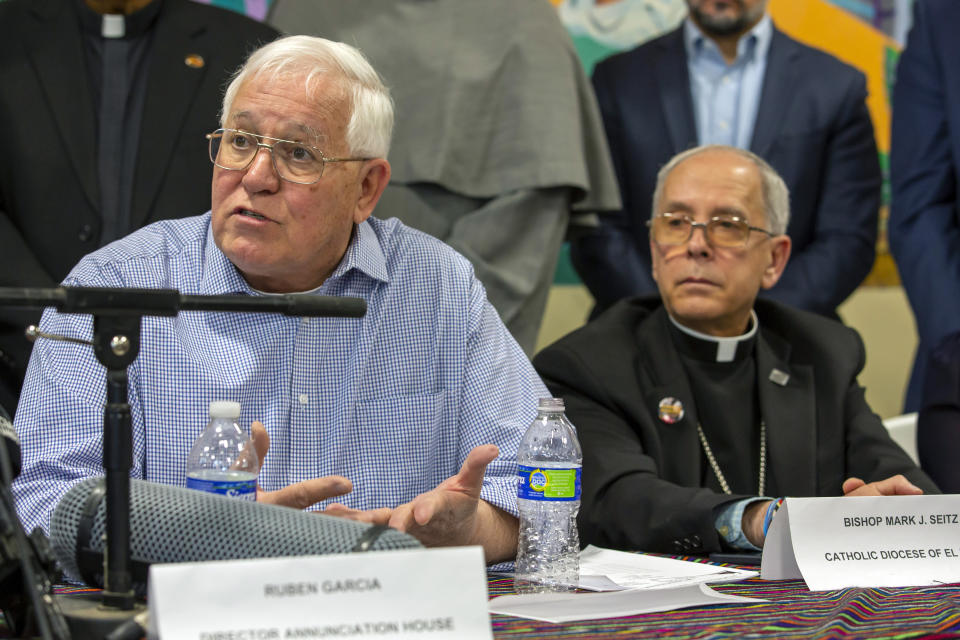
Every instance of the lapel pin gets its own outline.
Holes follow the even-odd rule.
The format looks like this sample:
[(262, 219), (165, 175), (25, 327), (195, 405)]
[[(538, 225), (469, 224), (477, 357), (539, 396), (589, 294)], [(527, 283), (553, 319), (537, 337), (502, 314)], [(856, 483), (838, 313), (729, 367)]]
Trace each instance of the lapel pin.
[(185, 57), (184, 62), (187, 66), (191, 68), (198, 69), (204, 67), (205, 63), (204, 59), (201, 55), (197, 54), (189, 54)]
[(684, 418), (684, 409), (681, 401), (672, 397), (665, 397), (658, 402), (658, 415), (660, 420), (667, 424), (675, 424)]
[(774, 368), (769, 375), (769, 380), (774, 383), (780, 386), (786, 386), (790, 378), (789, 374), (781, 370)]

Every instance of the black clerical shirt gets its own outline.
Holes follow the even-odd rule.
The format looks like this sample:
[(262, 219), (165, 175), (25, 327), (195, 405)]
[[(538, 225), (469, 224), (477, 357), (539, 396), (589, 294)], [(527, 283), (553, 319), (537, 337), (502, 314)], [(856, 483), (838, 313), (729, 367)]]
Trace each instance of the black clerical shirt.
[(100, 195), (100, 211), (103, 222), (100, 240), (101, 245), (126, 235), (132, 231), (132, 189), (138, 153), (143, 110), (146, 95), (153, 31), (162, 0), (155, 0), (133, 14), (103, 16), (90, 9), (83, 0), (76, 0), (83, 38), (85, 59), (93, 101), (97, 114), (97, 152)]
[[(718, 339), (694, 332), (674, 322), (670, 323), (671, 337), (688, 378), (703, 432), (730, 489), (734, 494), (761, 495), (758, 490), (761, 416), (756, 382), (757, 370), (755, 350), (757, 332), (756, 317), (752, 316), (750, 331), (737, 338)], [(701, 485), (721, 493), (721, 485), (701, 446)], [(775, 495), (775, 487), (771, 487), (772, 477), (768, 470), (764, 495)]]

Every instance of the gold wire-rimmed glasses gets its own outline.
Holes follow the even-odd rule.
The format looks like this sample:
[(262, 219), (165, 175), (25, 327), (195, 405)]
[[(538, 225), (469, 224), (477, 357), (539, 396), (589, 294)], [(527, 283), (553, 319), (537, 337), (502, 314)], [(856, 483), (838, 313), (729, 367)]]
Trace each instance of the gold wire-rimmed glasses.
[(703, 228), (709, 245), (717, 247), (746, 247), (751, 231), (761, 232), (770, 237), (777, 235), (766, 229), (750, 225), (746, 220), (736, 216), (720, 216), (712, 218), (706, 223), (697, 223), (687, 214), (665, 212), (654, 217), (646, 223), (655, 242), (661, 245), (683, 245), (691, 238), (694, 229)]
[[(301, 142), (286, 140), (229, 128), (222, 128), (205, 135), (209, 142), (209, 156), (214, 165), (222, 169), (240, 171), (246, 170), (252, 163), (262, 147), (270, 152), (273, 164), (280, 178), (286, 181), (298, 184), (314, 184), (320, 180), (326, 163), (364, 161), (372, 159), (368, 157), (352, 157), (336, 158), (326, 157), (320, 149)], [(273, 142), (268, 145), (264, 140)]]

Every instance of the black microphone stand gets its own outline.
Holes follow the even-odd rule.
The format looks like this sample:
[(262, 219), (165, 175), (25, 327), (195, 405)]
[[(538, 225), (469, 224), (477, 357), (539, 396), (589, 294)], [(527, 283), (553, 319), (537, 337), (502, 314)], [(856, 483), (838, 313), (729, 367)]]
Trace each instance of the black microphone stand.
[(174, 289), (135, 289), (87, 287), (59, 287), (50, 289), (0, 288), (0, 306), (29, 307), (54, 306), (60, 313), (89, 314), (94, 318), (92, 343), (97, 360), (107, 369), (103, 432), (103, 464), (106, 475), (106, 551), (104, 555), (104, 585), (101, 604), (92, 611), (64, 612), (72, 631), (100, 638), (139, 612), (133, 589), (130, 542), (130, 470), (132, 466), (132, 427), (127, 384), (127, 367), (138, 357), (143, 316), (174, 317), (181, 311), (218, 311), (280, 313), (290, 316), (328, 317), (362, 317), (366, 311), (365, 300), (357, 298), (289, 294), (273, 296), (224, 295), (214, 296), (182, 295)]
[(54, 560), (46, 538), (39, 529), (28, 537), (23, 530), (15, 510), (13, 497), (10, 488), (14, 476), (4, 437), (0, 437), (0, 605), (7, 630), (14, 637), (30, 637), (38, 635), (46, 640), (70, 640), (70, 634), (65, 620), (52, 600), (52, 588), (51, 577)]

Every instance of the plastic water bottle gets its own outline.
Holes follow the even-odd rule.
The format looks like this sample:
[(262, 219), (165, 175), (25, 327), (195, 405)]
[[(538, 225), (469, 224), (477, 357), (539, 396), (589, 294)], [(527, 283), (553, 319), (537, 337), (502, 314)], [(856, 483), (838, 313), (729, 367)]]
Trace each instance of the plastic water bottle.
[(520, 514), (520, 527), (514, 586), (521, 592), (556, 591), (571, 591), (579, 581), (579, 538), (576, 520), (580, 505), (582, 452), (573, 426), (565, 416), (563, 399), (558, 398), (541, 398), (538, 403), (538, 415), (526, 432), (518, 450), (518, 506)]
[(187, 487), (231, 497), (252, 501), (256, 501), (256, 482), (259, 471), (259, 460), (251, 439), (240, 427), (237, 421), (240, 415), (240, 403), (229, 401), (216, 401), (210, 403), (210, 422), (195, 442), (187, 459)]

